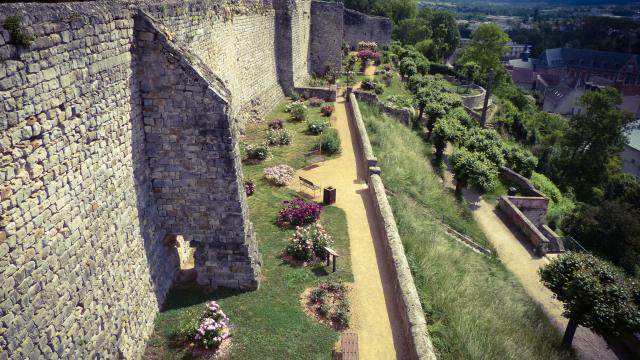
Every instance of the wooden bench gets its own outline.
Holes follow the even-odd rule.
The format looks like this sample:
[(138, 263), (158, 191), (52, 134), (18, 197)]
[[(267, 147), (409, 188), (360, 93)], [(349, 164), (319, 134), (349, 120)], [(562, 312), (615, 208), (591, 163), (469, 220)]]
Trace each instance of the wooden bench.
[(358, 338), (357, 334), (353, 333), (343, 333), (341, 337), (341, 351), (333, 351), (333, 360), (359, 360), (358, 342)]
[(316, 192), (320, 190), (320, 187), (307, 179), (303, 178), (304, 177), (299, 177), (300, 187), (302, 191), (303, 186), (313, 191), (314, 197), (315, 199), (316, 195)]
[(333, 262), (333, 268), (332, 272), (336, 273), (336, 265), (337, 259), (339, 256), (339, 254), (334, 250), (330, 248), (326, 247), (324, 247), (324, 249), (327, 253), (327, 259), (326, 257), (327, 264), (325, 265), (329, 267), (331, 258), (332, 258)]

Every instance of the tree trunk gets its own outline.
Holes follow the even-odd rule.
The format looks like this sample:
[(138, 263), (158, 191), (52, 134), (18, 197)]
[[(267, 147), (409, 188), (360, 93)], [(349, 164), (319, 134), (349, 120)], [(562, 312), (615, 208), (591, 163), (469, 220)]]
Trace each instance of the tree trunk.
[(455, 192), (456, 197), (461, 198), (462, 196), (462, 190), (464, 186), (463, 182), (459, 180), (456, 179), (456, 183)]
[(419, 109), (418, 122), (419, 123), (421, 123), (423, 115), (424, 115), (424, 110), (425, 108), (421, 106)]
[(573, 339), (578, 326), (579, 325), (577, 320), (570, 318), (566, 329), (562, 340), (562, 348), (567, 349), (571, 348), (572, 341)]

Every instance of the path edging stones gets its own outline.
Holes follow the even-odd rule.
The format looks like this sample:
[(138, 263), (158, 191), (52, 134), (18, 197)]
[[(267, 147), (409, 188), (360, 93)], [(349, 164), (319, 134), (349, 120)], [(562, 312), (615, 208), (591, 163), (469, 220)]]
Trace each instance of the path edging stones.
[(357, 126), (358, 142), (362, 149), (369, 168), (369, 189), (372, 193), (377, 215), (383, 227), (383, 232), (386, 243), (387, 260), (391, 263), (395, 279), (395, 289), (401, 310), (403, 324), (407, 339), (411, 342), (409, 352), (412, 358), (422, 360), (433, 360), (437, 359), (429, 334), (425, 317), (405, 253), (392, 210), (387, 198), (385, 188), (377, 167), (377, 160), (374, 155), (355, 94), (349, 93), (349, 104)]

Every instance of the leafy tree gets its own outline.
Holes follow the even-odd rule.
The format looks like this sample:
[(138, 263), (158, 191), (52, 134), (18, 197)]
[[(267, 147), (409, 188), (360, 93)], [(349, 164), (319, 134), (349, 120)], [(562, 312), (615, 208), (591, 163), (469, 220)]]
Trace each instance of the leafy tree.
[(407, 19), (415, 18), (417, 14), (417, 4), (416, 0), (391, 0), (391, 18), (395, 24), (399, 24), (402, 20)]
[(616, 107), (622, 103), (622, 98), (615, 88), (606, 88), (599, 91), (589, 91), (578, 101), (579, 105), (585, 108), (583, 112), (568, 119), (568, 125), (563, 135), (560, 146), (560, 154), (555, 160), (556, 176), (562, 185), (566, 187), (570, 186), (574, 188), (579, 200), (592, 199), (594, 188), (603, 186), (606, 182), (609, 175), (608, 171), (611, 158), (617, 158), (627, 140), (626, 133), (633, 128), (634, 119), (632, 114), (621, 111)]
[(432, 36), (432, 31), (430, 26), (426, 20), (421, 18), (411, 18), (409, 19), (405, 19), (393, 27), (393, 38), (405, 44), (416, 44)]
[(449, 113), (444, 117), (436, 122), (433, 130), (434, 136), (435, 157), (438, 162), (442, 160), (444, 150), (448, 142), (457, 142), (466, 129), (462, 124), (457, 116), (453, 113)]
[(483, 191), (491, 190), (496, 184), (498, 175), (498, 171), (494, 164), (477, 153), (472, 152), (462, 147), (455, 150), (451, 157), (451, 161), (456, 182), (455, 192), (457, 196), (461, 196), (462, 190), (470, 184)]
[(488, 75), (491, 69), (498, 70), (501, 66), (501, 59), (508, 49), (507, 44), (510, 40), (508, 35), (501, 30), (496, 24), (483, 24), (476, 29), (473, 33), (470, 42), (464, 47), (459, 61), (462, 63), (473, 61), (477, 63), (480, 69), (480, 73), (484, 75)]
[(505, 148), (504, 143), (500, 135), (495, 131), (496, 130), (476, 127), (468, 130), (461, 142), (463, 146), (469, 150), (480, 154), (496, 166), (500, 167), (506, 165), (505, 156)]
[(479, 77), (480, 75), (480, 66), (474, 61), (468, 61), (462, 65), (462, 69), (461, 70), (463, 75), (467, 80), (473, 84)]
[(567, 253), (553, 261), (540, 270), (540, 275), (543, 282), (564, 305), (564, 314), (569, 320), (562, 342), (563, 347), (569, 348), (578, 326), (583, 325), (604, 336), (626, 334), (640, 331), (640, 289), (637, 283), (630, 281), (608, 263), (588, 253)]
[(423, 40), (418, 42), (415, 46), (416, 50), (417, 50), (427, 58), (430, 59), (437, 59), (438, 57), (438, 48), (435, 44), (433, 39), (425, 39)]
[(632, 204), (617, 200), (606, 200), (596, 205), (582, 204), (575, 209), (565, 220), (564, 230), (586, 247), (593, 251), (603, 255), (632, 274), (640, 274), (640, 211), (637, 204), (635, 209)]
[(454, 14), (448, 11), (434, 11), (429, 17), (429, 22), (431, 25), (433, 43), (437, 45), (436, 58), (430, 58), (430, 60), (440, 60), (453, 54), (458, 45), (460, 39), (460, 35)]
[(518, 145), (512, 144), (503, 146), (504, 157), (506, 161), (506, 166), (514, 170), (527, 178), (531, 177), (533, 170), (536, 168), (538, 160), (530, 151)]
[(417, 67), (413, 59), (407, 57), (403, 59), (400, 63), (399, 71), (401, 75), (405, 78), (408, 78), (412, 76), (417, 74)]

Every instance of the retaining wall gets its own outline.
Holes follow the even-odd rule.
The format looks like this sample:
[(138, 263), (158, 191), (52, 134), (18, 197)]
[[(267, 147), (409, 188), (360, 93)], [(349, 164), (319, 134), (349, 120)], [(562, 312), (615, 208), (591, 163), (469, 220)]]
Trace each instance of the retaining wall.
[(512, 201), (512, 199), (519, 199), (516, 197), (501, 196), (498, 207), (507, 216), (508, 220), (520, 230), (531, 244), (535, 246), (536, 250), (542, 255), (546, 254), (549, 250), (550, 242), (542, 232), (538, 228)]
[(370, 92), (356, 90), (353, 92), (358, 100), (368, 103), (376, 108), (381, 112), (387, 114), (392, 117), (396, 119), (406, 126), (409, 126), (411, 119), (411, 112), (407, 109), (401, 109), (392, 107), (385, 104), (379, 100), (377, 94)]
[(516, 184), (520, 189), (523, 192), (524, 196), (533, 197), (537, 197), (546, 198), (546, 195), (535, 188), (535, 187), (530, 180), (518, 173), (506, 167), (500, 167), (500, 177), (505, 180), (512, 183)]
[(328, 101), (335, 102), (337, 98), (337, 87), (336, 85), (324, 88), (312, 87), (296, 87), (294, 90), (300, 94), (305, 94), (311, 97), (316, 97)]
[(377, 164), (359, 108), (355, 93), (349, 93), (349, 107), (356, 121), (358, 145), (362, 147), (364, 159), (369, 166), (369, 189), (373, 196), (378, 223), (382, 225), (385, 238), (385, 250), (389, 268), (393, 269), (395, 282), (394, 287), (398, 302), (402, 309), (401, 313), (406, 337), (410, 346), (409, 353), (412, 359), (432, 360), (437, 358), (429, 336), (426, 322), (420, 301), (397, 228), (391, 207), (388, 202), (383, 182), (379, 174), (379, 169), (375, 167)]

